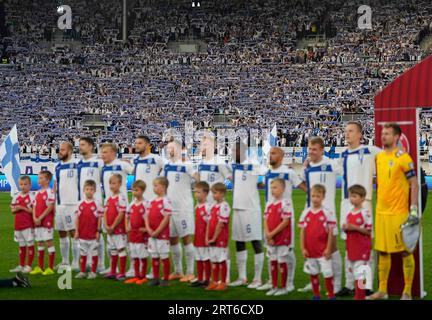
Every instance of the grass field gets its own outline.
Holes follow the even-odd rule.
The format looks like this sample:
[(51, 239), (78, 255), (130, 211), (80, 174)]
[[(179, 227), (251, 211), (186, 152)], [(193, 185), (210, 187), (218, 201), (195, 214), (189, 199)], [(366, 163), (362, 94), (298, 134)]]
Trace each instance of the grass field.
[[(178, 282), (171, 282), (169, 287), (165, 288), (131, 285), (126, 285), (116, 281), (99, 278), (93, 281), (73, 279), (71, 290), (60, 290), (57, 286), (58, 275), (48, 277), (38, 276), (30, 276), (33, 289), (18, 289), (12, 290), (0, 289), (0, 299), (125, 299), (221, 299), (225, 300), (234, 299), (304, 299), (311, 299), (311, 293), (300, 293), (296, 291), (282, 297), (268, 297), (262, 292), (245, 288), (231, 288), (223, 292), (208, 292), (198, 288), (192, 288)], [(7, 271), (16, 266), (18, 261), (18, 246), (13, 240), (13, 217), (9, 209), (10, 197), (8, 193), (0, 193), (0, 278), (7, 278), (13, 275)], [(432, 196), (429, 196), (424, 222), (424, 264), (425, 286), (426, 292), (432, 293), (432, 274), (431, 270), (432, 254), (432, 235), (428, 232), (432, 226), (432, 217), (430, 213), (432, 204)], [(296, 288), (303, 287), (308, 281), (308, 277), (302, 272), (303, 260), (299, 249), (298, 230), (296, 236), (296, 247), (297, 263), (295, 283)], [(293, 198), (297, 220), (304, 205), (305, 197), (301, 191), (294, 190)], [(237, 275), (234, 243), (231, 243), (231, 279), (235, 280)], [(248, 243), (249, 256), (248, 261), (248, 278), (253, 279), (253, 251)], [(266, 262), (262, 276), (267, 280), (267, 271)], [(57, 236), (55, 242), (59, 253)], [(231, 194), (228, 194), (228, 201), (231, 202)], [(339, 242), (339, 248), (343, 248), (343, 244)], [(56, 264), (60, 259), (57, 253)], [(425, 299), (432, 299), (428, 295)], [(339, 198), (336, 203), (339, 204)], [(37, 262), (37, 256), (34, 261)]]

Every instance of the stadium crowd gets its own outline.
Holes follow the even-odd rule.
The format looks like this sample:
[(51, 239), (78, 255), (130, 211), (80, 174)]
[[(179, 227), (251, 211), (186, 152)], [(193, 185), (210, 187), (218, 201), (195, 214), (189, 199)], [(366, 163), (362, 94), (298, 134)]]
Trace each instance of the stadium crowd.
[[(364, 31), (357, 29), (357, 1), (346, 3), (341, 0), (328, 3), (313, 1), (258, 1), (202, 2), (200, 9), (194, 9), (181, 1), (154, 2), (150, 1), (135, 1), (129, 12), (129, 41), (125, 44), (119, 41), (121, 26), (120, 1), (87, 2), (76, 0), (68, 1), (73, 10), (73, 29), (64, 34), (56, 28), (56, 1), (45, 1), (40, 4), (18, 0), (5, 2), (7, 36), (2, 41), (3, 50), (10, 57), (11, 65), (0, 68), (0, 111), (3, 120), (0, 125), (0, 136), (5, 134), (17, 122), (22, 149), (52, 155), (59, 141), (66, 139), (73, 141), (87, 133), (88, 129), (83, 123), (84, 114), (99, 114), (108, 126), (96, 132), (97, 142), (116, 141), (126, 153), (131, 148), (133, 135), (144, 132), (157, 142), (164, 130), (173, 126), (183, 130), (185, 121), (193, 121), (195, 129), (216, 129), (215, 114), (223, 115), (222, 127), (267, 129), (277, 123), (281, 146), (305, 146), (309, 136), (322, 136), (327, 146), (341, 146), (345, 144), (342, 127), (347, 118), (354, 114), (366, 129), (365, 143), (373, 145), (373, 96), (383, 87), (428, 54), (420, 49), (419, 36), (430, 33), (432, 3), (423, 0), (390, 2), (383, 0), (373, 2), (373, 30)], [(170, 41), (192, 38), (206, 43), (206, 52), (175, 54), (168, 49)], [(301, 50), (297, 45), (316, 32), (327, 35), (326, 46), (312, 46)], [(69, 49), (53, 49), (48, 41), (60, 35), (69, 41)]]

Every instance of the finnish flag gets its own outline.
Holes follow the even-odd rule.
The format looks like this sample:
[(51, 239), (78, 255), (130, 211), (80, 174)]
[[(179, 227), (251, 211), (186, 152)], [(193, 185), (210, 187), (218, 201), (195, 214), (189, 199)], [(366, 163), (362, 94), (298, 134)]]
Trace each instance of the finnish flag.
[(275, 124), (270, 132), (267, 137), (267, 140), (264, 142), (263, 147), (263, 151), (266, 156), (270, 151), (271, 147), (276, 146), (277, 146), (277, 129), (276, 124)]
[(3, 142), (0, 148), (0, 164), (2, 168), (4, 174), (11, 188), (11, 194), (12, 196), (19, 191), (19, 179), (21, 171), (20, 165), (19, 146), (17, 134), (17, 128), (15, 124), (14, 126), (8, 135)]

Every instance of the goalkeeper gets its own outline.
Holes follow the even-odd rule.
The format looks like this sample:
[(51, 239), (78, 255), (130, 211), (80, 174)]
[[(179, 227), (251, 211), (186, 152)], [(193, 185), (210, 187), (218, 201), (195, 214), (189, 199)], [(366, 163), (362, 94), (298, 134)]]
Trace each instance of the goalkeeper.
[(412, 286), (415, 269), (415, 261), (412, 252), (405, 246), (402, 236), (401, 227), (409, 218), (415, 225), (418, 220), (417, 209), (419, 187), (413, 161), (409, 154), (398, 148), (397, 144), (402, 133), (400, 126), (392, 122), (384, 125), (381, 138), (384, 150), (378, 154), (376, 159), (377, 181), (377, 197), (375, 227), (375, 249), (378, 254), (379, 291), (366, 298), (371, 300), (388, 299), (387, 287), (391, 266), (391, 253), (401, 253), (403, 261), (404, 288), (401, 300), (412, 300)]

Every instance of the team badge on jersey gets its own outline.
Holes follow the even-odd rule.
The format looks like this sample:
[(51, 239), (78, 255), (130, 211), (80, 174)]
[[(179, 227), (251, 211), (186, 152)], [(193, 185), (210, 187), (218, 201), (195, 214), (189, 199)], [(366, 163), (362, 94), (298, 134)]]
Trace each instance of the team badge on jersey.
[(327, 166), (326, 165), (322, 165), (321, 168), (322, 171), (325, 171)]
[(362, 220), (361, 218), (357, 218), (356, 221), (357, 224), (361, 224)]
[(216, 167), (214, 166), (212, 166), (210, 167), (211, 171), (214, 171)]

